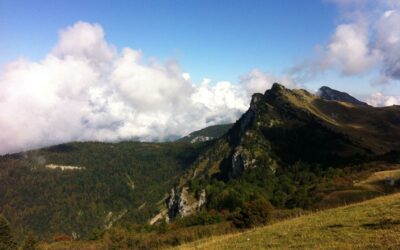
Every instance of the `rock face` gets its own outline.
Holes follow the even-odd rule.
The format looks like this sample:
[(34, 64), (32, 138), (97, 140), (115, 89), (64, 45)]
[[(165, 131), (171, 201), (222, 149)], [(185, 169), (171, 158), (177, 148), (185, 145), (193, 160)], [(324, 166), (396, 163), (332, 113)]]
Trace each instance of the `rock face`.
[(236, 151), (233, 155), (232, 157), (232, 161), (231, 174), (230, 172), (231, 177), (237, 177), (241, 175), (241, 174), (245, 169), (245, 160), (243, 156), (240, 151)]
[(187, 189), (189, 188), (185, 187), (180, 190), (179, 187), (176, 187), (172, 188), (169, 196), (167, 200), (166, 200), (168, 212), (168, 217), (171, 219), (180, 216), (182, 217), (187, 215), (190, 214), (191, 210), (192, 210), (187, 198)]
[(207, 201), (206, 197), (206, 193), (205, 189), (203, 189), (200, 194), (198, 200), (197, 205), (197, 209), (199, 209), (205, 205)]
[(323, 99), (327, 100), (331, 100), (345, 102), (363, 106), (368, 106), (368, 104), (364, 102), (360, 101), (352, 96), (344, 92), (338, 91), (330, 88), (326, 86), (323, 86), (318, 90), (317, 95), (318, 96)]
[(179, 217), (183, 217), (192, 213), (200, 209), (205, 205), (207, 201), (206, 196), (206, 191), (203, 189), (198, 196), (197, 200), (193, 198), (191, 203), (189, 200), (189, 194), (187, 186), (182, 188), (177, 187), (172, 188), (169, 196), (166, 201), (167, 205), (167, 209), (168, 221), (175, 218)]
[(193, 139), (189, 142), (193, 144), (194, 143), (199, 142), (203, 142), (211, 140), (215, 139), (214, 138), (214, 137), (199, 135), (201, 136), (197, 136), (193, 138)]

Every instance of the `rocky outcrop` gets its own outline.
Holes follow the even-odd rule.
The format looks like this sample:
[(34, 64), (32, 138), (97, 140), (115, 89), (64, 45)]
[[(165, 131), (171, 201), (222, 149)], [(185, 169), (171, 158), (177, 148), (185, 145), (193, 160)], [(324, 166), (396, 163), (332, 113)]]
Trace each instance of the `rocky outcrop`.
[(246, 168), (245, 163), (246, 163), (244, 158), (241, 152), (241, 150), (239, 150), (235, 152), (232, 157), (232, 164), (230, 176), (233, 177), (237, 177), (241, 175), (241, 174), (245, 169)]
[(206, 196), (206, 192), (204, 188), (200, 193), (198, 198), (197, 205), (197, 209), (201, 209), (201, 207), (203, 207), (206, 203), (207, 201)]
[(178, 217), (183, 217), (191, 213), (192, 208), (189, 204), (187, 196), (188, 192), (188, 188), (186, 187), (185, 187), (181, 189), (179, 187), (175, 187), (173, 188), (172, 188), (169, 196), (166, 202), (167, 204), (168, 213), (168, 217), (171, 219)]
[(247, 159), (250, 157), (246, 157), (243, 147), (239, 146), (235, 150), (232, 156), (231, 168), (230, 173), (229, 172), (230, 177), (237, 177), (241, 175), (243, 171), (244, 171), (252, 167), (256, 167), (255, 166), (256, 159)]
[(183, 217), (201, 209), (205, 205), (207, 201), (206, 196), (206, 191), (203, 189), (199, 194), (196, 200), (193, 196), (190, 202), (189, 196), (188, 187), (179, 188), (179, 187), (172, 188), (169, 196), (166, 201), (167, 205), (167, 210), (168, 220), (173, 219), (179, 217)]

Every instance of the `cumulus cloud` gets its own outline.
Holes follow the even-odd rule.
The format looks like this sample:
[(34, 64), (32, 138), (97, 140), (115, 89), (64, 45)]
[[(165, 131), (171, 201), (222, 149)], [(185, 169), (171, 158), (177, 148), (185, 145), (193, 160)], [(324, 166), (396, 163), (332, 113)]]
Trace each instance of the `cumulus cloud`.
[(327, 61), (327, 64), (337, 68), (345, 75), (353, 75), (363, 73), (369, 69), (379, 60), (379, 51), (371, 51), (368, 45), (369, 41), (367, 28), (359, 24), (343, 24), (338, 26), (327, 47), (327, 51), (325, 57), (322, 59)]
[(381, 76), (376, 79), (386, 79), (385, 83), (390, 82), (390, 79), (396, 80), (400, 80), (400, 24), (400, 1), (386, 0), (327, 0), (327, 2), (333, 3), (340, 7), (340, 22), (337, 26), (329, 41), (326, 45), (319, 47), (322, 49), (311, 59), (307, 59), (295, 65), (290, 71), (294, 78), (304, 79), (311, 78), (328, 70), (337, 70), (342, 74), (347, 76), (354, 75), (361, 75), (369, 72), (373, 69), (380, 69)]
[[(247, 109), (252, 92), (264, 92), (277, 79), (258, 70), (254, 70), (242, 78), (241, 85), (228, 82), (214, 82), (205, 78), (202, 83), (196, 84), (191, 81), (190, 74), (181, 70), (178, 63), (172, 60), (162, 63), (144, 58), (141, 52), (127, 47), (119, 51), (105, 40), (105, 33), (100, 25), (83, 22), (79, 22), (60, 31), (59, 40), (52, 50), (40, 61), (32, 61), (25, 59), (19, 59), (7, 64), (0, 72), (0, 154), (8, 153), (75, 140), (82, 141), (90, 140), (113, 141), (131, 138), (152, 141), (165, 140), (174, 136), (181, 136), (206, 126), (221, 123), (234, 122)], [(290, 86), (294, 86), (290, 79), (282, 79)]]
[(373, 106), (380, 107), (385, 106), (400, 105), (400, 96), (387, 96), (379, 92), (373, 94), (368, 98), (367, 103)]
[(284, 85), (289, 88), (294, 88), (298, 87), (298, 86), (293, 79), (288, 76), (278, 77), (275, 76), (271, 74), (265, 73), (258, 69), (253, 69), (246, 75), (241, 77), (241, 83), (244, 87), (246, 90), (247, 94), (252, 95), (250, 94), (257, 93), (263, 93), (268, 89), (272, 88), (273, 83), (278, 82)]
[(395, 79), (400, 80), (400, 15), (400, 8), (396, 9), (391, 9), (384, 12), (376, 24), (376, 47), (380, 50), (383, 57), (383, 62), (382, 73), (385, 75)]

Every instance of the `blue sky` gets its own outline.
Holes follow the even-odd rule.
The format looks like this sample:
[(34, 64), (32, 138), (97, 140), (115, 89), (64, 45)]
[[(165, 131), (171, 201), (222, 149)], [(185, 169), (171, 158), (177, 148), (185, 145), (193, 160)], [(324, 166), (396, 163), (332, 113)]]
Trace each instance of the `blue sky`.
[[(98, 23), (103, 27), (107, 40), (118, 48), (129, 47), (141, 50), (146, 57), (152, 57), (162, 60), (174, 59), (179, 62), (183, 70), (189, 72), (195, 82), (199, 82), (205, 77), (218, 81), (226, 80), (232, 82), (238, 82), (240, 77), (254, 68), (276, 75), (283, 75), (293, 64), (311, 56), (316, 46), (326, 44), (340, 21), (339, 7), (328, 0), (312, 0), (294, 1), (290, 0), (274, 1), (255, 0), (251, 1), (208, 0), (198, 1), (191, 0), (163, 1), (106, 1), (102, 0), (70, 1), (38, 1), (0, 0), (0, 65), (22, 56), (34, 60), (40, 60), (56, 44), (58, 31), (80, 20), (92, 23)], [(360, 96), (365, 96), (375, 91), (394, 92), (400, 95), (400, 88), (394, 84), (389, 91), (386, 86), (370, 86), (371, 77), (359, 76), (344, 77), (337, 72), (327, 72), (301, 83), (313, 90), (325, 83)]]
[(154, 57), (164, 60), (170, 58), (178, 60), (182, 68), (190, 73), (195, 81), (205, 77), (217, 80), (228, 80), (237, 83), (238, 77), (255, 67), (274, 74), (280, 74), (296, 60), (304, 57), (311, 53), (316, 44), (326, 42), (336, 23), (336, 10), (334, 5), (315, 0), (297, 1), (242, 1), (215, 0), (197, 1), (41, 1), (0, 0), (0, 55), (0, 62), (4, 63), (21, 56), (36, 60), (41, 59), (56, 43), (58, 30), (79, 21), (94, 22), (101, 24), (106, 34), (106, 39), (120, 48), (127, 46), (132, 48), (139, 49), (148, 57)]

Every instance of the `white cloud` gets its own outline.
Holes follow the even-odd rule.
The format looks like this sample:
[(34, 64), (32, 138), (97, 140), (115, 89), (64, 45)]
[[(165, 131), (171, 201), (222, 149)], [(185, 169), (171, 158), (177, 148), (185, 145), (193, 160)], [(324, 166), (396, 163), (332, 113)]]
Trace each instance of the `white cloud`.
[(362, 75), (377, 69), (381, 73), (380, 79), (388, 79), (386, 82), (392, 82), (389, 79), (400, 80), (400, 1), (396, 0), (326, 0), (339, 6), (340, 18), (340, 22), (336, 27), (329, 41), (315, 58), (305, 60), (300, 63), (295, 65), (290, 71), (295, 79), (308, 79), (325, 72), (329, 70), (337, 70), (342, 74), (347, 76), (352, 75)]
[(246, 75), (241, 78), (241, 83), (245, 88), (249, 96), (250, 95), (254, 93), (264, 93), (266, 89), (270, 89), (275, 82), (278, 82), (284, 85), (289, 88), (294, 88), (299, 86), (294, 82), (294, 80), (287, 76), (281, 77), (276, 77), (270, 74), (262, 72), (261, 70), (257, 69), (253, 69)]
[(400, 96), (387, 96), (379, 92), (373, 94), (368, 98), (367, 103), (373, 106), (380, 107), (385, 106), (400, 105)]
[(52, 54), (60, 58), (71, 57), (79, 58), (83, 60), (89, 60), (93, 65), (100, 66), (109, 63), (116, 55), (116, 51), (114, 47), (107, 43), (104, 39), (105, 34), (102, 28), (99, 24), (92, 24), (80, 21), (71, 26), (60, 31), (58, 44), (53, 49)]
[(383, 69), (382, 67), (383, 74), (392, 78), (400, 80), (400, 15), (400, 8), (398, 9), (394, 9), (388, 10), (383, 13), (378, 21), (375, 25), (376, 33), (376, 46), (381, 52), (383, 56)]
[[(75, 140), (93, 140), (110, 141), (135, 138), (143, 140), (163, 140), (175, 135), (181, 136), (206, 126), (220, 123), (233, 122), (247, 109), (252, 92), (264, 92), (275, 81), (280, 80), (255, 69), (242, 79), (241, 84), (233, 84), (229, 82), (217, 82), (213, 85), (211, 80), (206, 78), (199, 84), (192, 83), (189, 73), (182, 72), (178, 64), (173, 61), (162, 63), (152, 60), (144, 60), (141, 52), (130, 48), (125, 48), (120, 52), (105, 40), (105, 33), (100, 25), (80, 22), (61, 30), (58, 42), (48, 55), (38, 62), (21, 59), (11, 62), (0, 71), (0, 154), (8, 153)], [(295, 86), (291, 79), (282, 79), (289, 86)]]
[(327, 52), (323, 60), (329, 61), (332, 65), (336, 67), (345, 75), (351, 75), (363, 73), (369, 70), (379, 59), (379, 51), (371, 51), (369, 47), (368, 30), (361, 24), (342, 24), (337, 27), (335, 32), (331, 39), (330, 43), (327, 46)]

